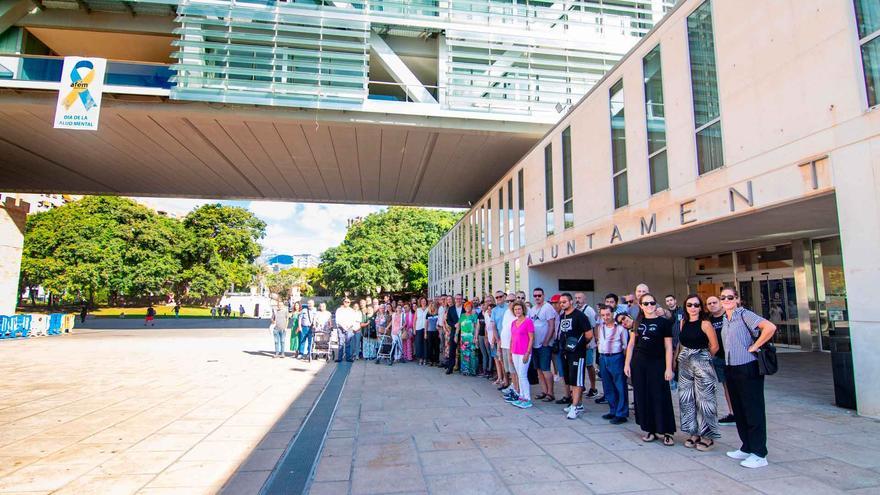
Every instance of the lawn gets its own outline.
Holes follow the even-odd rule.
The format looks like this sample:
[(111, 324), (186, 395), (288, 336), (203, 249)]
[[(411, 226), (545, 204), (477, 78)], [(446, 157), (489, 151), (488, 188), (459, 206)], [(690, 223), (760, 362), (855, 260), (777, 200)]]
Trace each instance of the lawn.
[[(102, 318), (119, 317), (121, 313), (125, 313), (125, 317), (140, 317), (142, 318), (146, 316), (147, 307), (104, 307), (90, 312), (91, 316)], [(210, 307), (193, 306), (181, 306), (180, 318), (210, 317)], [(157, 318), (169, 317), (174, 318), (174, 307), (170, 305), (155, 305), (154, 308), (157, 313)]]

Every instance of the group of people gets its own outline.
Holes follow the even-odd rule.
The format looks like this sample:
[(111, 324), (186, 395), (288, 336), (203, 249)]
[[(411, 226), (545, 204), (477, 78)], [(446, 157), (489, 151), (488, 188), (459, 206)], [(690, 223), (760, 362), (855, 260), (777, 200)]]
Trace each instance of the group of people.
[(321, 303), (316, 307), (315, 300), (308, 300), (304, 307), (299, 301), (289, 307), (282, 303), (277, 303), (273, 311), (270, 327), (274, 338), (274, 349), (273, 358), (285, 358), (287, 350), (291, 351), (294, 358), (311, 361), (313, 353), (315, 335), (319, 333), (330, 333), (332, 329), (332, 314), (327, 310), (326, 303)]
[[(767, 466), (764, 377), (760, 372), (754, 353), (772, 339), (776, 325), (742, 306), (736, 289), (726, 286), (718, 296), (687, 295), (681, 307), (674, 295), (667, 295), (661, 304), (645, 284), (639, 284), (633, 293), (620, 297), (610, 292), (595, 309), (587, 303), (584, 293), (560, 293), (549, 298), (541, 288), (533, 289), (531, 302), (522, 291), (466, 300), (461, 294), (403, 300), (365, 298), (355, 302), (346, 296), (333, 316), (322, 303), (317, 311), (312, 300), (302, 309), (297, 302), (289, 316), (286, 309), (276, 310), (272, 320), (276, 329), (276, 355), (283, 356), (285, 344), (298, 356), (310, 356), (312, 334), (335, 331), (339, 348), (336, 361), (376, 360), (381, 342), (391, 340), (389, 363), (417, 361), (419, 365), (442, 367), (447, 375), (482, 376), (494, 381), (504, 401), (525, 410), (538, 401), (562, 405), (565, 417), (575, 419), (584, 412), (587, 398), (609, 407), (603, 418), (616, 425), (628, 422), (630, 414), (629, 385), (636, 422), (643, 431), (642, 441), (675, 446), (676, 423), (672, 391), (677, 390), (680, 428), (687, 436), (683, 446), (701, 451), (710, 451), (719, 435), (719, 424), (735, 424), (743, 446), (726, 454), (747, 468)], [(718, 382), (722, 385), (729, 414), (719, 419), (716, 395)], [(596, 382), (600, 378), (604, 395), (599, 397)], [(560, 398), (556, 393), (559, 380), (564, 384)], [(285, 328), (291, 328), (289, 343), (285, 341)]]
[[(235, 316), (233, 309), (231, 304), (222, 305), (212, 306), (210, 311), (212, 318), (234, 318)], [(243, 305), (240, 305), (238, 310), (239, 314), (239, 317), (244, 317), (245, 309)]]

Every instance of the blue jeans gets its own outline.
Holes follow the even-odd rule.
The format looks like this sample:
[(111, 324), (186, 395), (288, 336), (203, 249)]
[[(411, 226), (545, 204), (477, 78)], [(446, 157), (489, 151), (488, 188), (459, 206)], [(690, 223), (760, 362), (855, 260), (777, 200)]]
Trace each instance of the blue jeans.
[(273, 329), (273, 334), (275, 350), (275, 354), (283, 355), (284, 353), (285, 329)]
[[(343, 354), (345, 360), (350, 361), (352, 360), (352, 334), (349, 333), (340, 329), (338, 331), (339, 348), (337, 357), (336, 362), (341, 362), (343, 358)], [(344, 353), (342, 352), (344, 347)]]
[(351, 355), (354, 359), (358, 358), (361, 352), (362, 342), (362, 332), (353, 333), (349, 342), (349, 346), (351, 347)]
[(628, 397), (627, 393), (626, 380), (623, 370), (625, 358), (624, 352), (612, 355), (604, 355), (600, 354), (599, 358), (602, 371), (601, 375), (605, 398), (609, 404), (610, 413), (618, 417), (625, 418), (629, 417)]
[(301, 331), (299, 349), (300, 356), (301, 355), (311, 354), (313, 347), (313, 333), (310, 326), (302, 326)]

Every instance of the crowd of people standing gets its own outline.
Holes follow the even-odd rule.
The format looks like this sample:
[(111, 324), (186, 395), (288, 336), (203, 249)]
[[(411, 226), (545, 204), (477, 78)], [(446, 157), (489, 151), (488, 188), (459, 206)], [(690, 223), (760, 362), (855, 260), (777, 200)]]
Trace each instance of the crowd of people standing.
[[(447, 375), (481, 376), (494, 381), (504, 400), (517, 408), (528, 409), (537, 401), (562, 405), (565, 418), (574, 419), (584, 413), (587, 398), (609, 407), (602, 418), (617, 426), (630, 420), (630, 385), (636, 422), (643, 431), (642, 441), (675, 446), (676, 421), (672, 393), (677, 390), (680, 430), (687, 435), (683, 446), (701, 451), (710, 451), (719, 435), (719, 425), (735, 425), (743, 446), (726, 454), (747, 468), (767, 466), (764, 380), (755, 357), (757, 350), (772, 339), (776, 325), (742, 306), (736, 289), (725, 287), (718, 296), (687, 295), (681, 307), (674, 295), (667, 295), (661, 304), (645, 284), (639, 284), (634, 292), (620, 298), (611, 292), (595, 308), (587, 304), (584, 293), (547, 295), (540, 287), (533, 290), (531, 302), (522, 291), (466, 300), (461, 294), (403, 300), (365, 298), (355, 302), (346, 296), (333, 317), (323, 304), (315, 311), (313, 300), (304, 308), (297, 307), (278, 326), (292, 328), (290, 349), (301, 356), (309, 356), (309, 334), (336, 329), (339, 348), (337, 360), (376, 360), (382, 340), (391, 337), (390, 364), (408, 362), (443, 368)], [(719, 418), (716, 389), (722, 383), (728, 414)], [(283, 355), (284, 336), (276, 336), (276, 353)], [(596, 380), (601, 379), (603, 395), (598, 394)]]

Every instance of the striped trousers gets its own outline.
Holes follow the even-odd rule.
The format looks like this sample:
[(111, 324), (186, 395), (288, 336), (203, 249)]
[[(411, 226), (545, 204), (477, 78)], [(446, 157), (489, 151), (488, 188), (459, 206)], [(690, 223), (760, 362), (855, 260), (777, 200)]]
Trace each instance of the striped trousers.
[(718, 428), (716, 393), (717, 378), (715, 373), (711, 355), (707, 349), (693, 349), (682, 346), (678, 359), (679, 376), (678, 385), (681, 431), (691, 435), (714, 439), (719, 437)]

